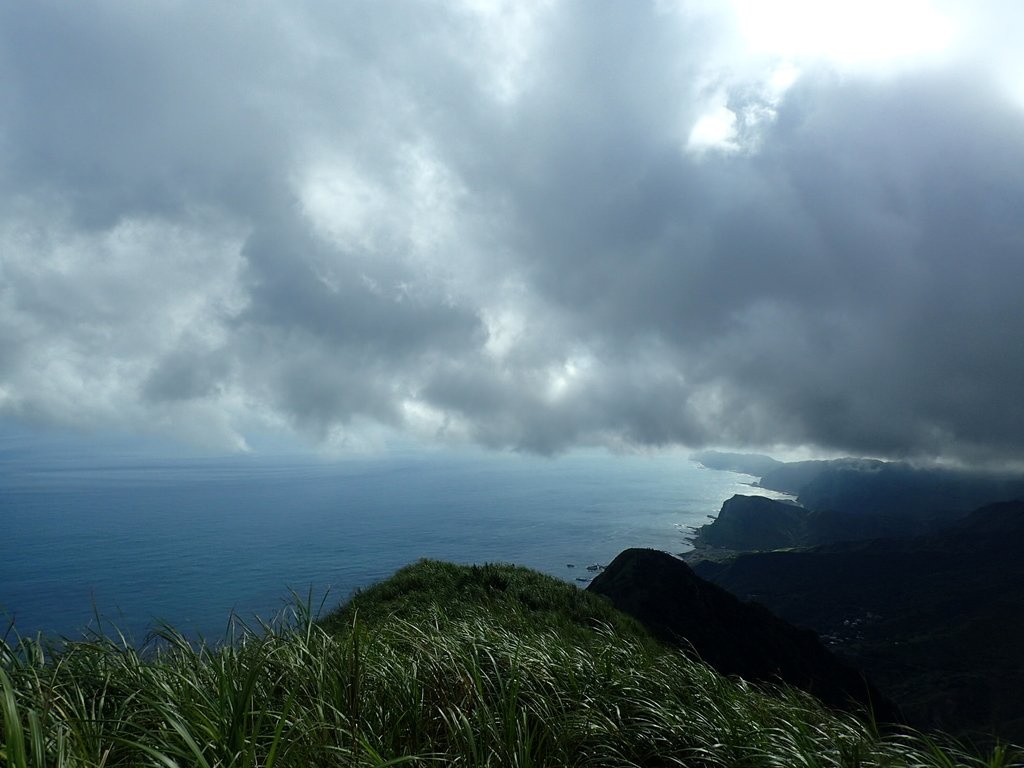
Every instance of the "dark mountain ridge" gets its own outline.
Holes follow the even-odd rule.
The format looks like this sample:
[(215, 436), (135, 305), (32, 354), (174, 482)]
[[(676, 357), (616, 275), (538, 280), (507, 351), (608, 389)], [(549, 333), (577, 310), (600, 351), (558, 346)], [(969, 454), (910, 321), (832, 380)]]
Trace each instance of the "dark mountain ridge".
[(1011, 501), (984, 506), (937, 533), (926, 536), (837, 543), (802, 551), (782, 551), (738, 554), (731, 562), (698, 562), (694, 572), (744, 599), (756, 600), (786, 620), (819, 633), (840, 657), (864, 670), (885, 695), (895, 700), (914, 725), (947, 729), (958, 734), (1024, 741), (1024, 668), (1019, 664), (1024, 636), (1024, 558), (1020, 558), (1020, 545), (1024, 540), (1024, 501)]
[(722, 675), (738, 675), (746, 680), (787, 684), (806, 690), (831, 707), (871, 711), (880, 722), (896, 722), (901, 717), (895, 707), (865, 680), (863, 675), (828, 651), (813, 632), (797, 629), (758, 604), (743, 602), (724, 590), (698, 577), (683, 561), (663, 552), (646, 549), (630, 549), (621, 553), (590, 585), (587, 591), (607, 597), (615, 608), (635, 618), (659, 639), (694, 652)]

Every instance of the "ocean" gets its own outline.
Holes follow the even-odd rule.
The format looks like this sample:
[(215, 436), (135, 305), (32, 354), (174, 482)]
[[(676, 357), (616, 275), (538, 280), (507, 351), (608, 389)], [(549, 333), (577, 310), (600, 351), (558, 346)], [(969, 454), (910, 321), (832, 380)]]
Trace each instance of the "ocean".
[(688, 548), (689, 527), (704, 524), (733, 493), (750, 493), (750, 477), (702, 468), (677, 451), (639, 456), (580, 452), (556, 458), (452, 451), (337, 460), (302, 457), (245, 457), (181, 460), (89, 457), (86, 453), (25, 455), (12, 448), (0, 452), (0, 629), (11, 643), (16, 634), (77, 638), (99, 627), (110, 633), (115, 627), (137, 645), (163, 621), (191, 638), (224, 639), (232, 614), (251, 623), (256, 616), (269, 619), (291, 602), (293, 592), (329, 610), (361, 588), (420, 558), (435, 558), (463, 563), (508, 562), (528, 566), (584, 587), (590, 564), (605, 564), (626, 547), (651, 547), (678, 553)]

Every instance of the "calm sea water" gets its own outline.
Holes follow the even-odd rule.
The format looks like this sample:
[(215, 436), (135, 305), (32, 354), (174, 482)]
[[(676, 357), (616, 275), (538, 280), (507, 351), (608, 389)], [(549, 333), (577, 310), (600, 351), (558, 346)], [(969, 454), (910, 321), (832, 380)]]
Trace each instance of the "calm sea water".
[(687, 526), (701, 525), (731, 494), (749, 492), (745, 476), (702, 469), (679, 454), (648, 456), (577, 454), (555, 459), (450, 453), (349, 460), (242, 458), (193, 461), (93, 460), (84, 455), (26, 456), (10, 449), (0, 453), (0, 630), (13, 619), (18, 633), (77, 637), (100, 616), (140, 642), (157, 621), (166, 621), (193, 637), (223, 638), (232, 611), (243, 618), (270, 617), (288, 602), (290, 589), (335, 607), (356, 589), (386, 577), (402, 566), (425, 557), (466, 563), (513, 562), (574, 582), (590, 563), (607, 563), (624, 547), (643, 546), (678, 552), (686, 549)]

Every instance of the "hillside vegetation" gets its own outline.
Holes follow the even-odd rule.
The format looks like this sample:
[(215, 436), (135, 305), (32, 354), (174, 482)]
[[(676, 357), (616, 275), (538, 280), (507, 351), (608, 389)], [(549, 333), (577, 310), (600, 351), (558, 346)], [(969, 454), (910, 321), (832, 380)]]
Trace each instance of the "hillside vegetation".
[(540, 766), (1022, 766), (1021, 755), (1001, 747), (979, 758), (941, 740), (910, 733), (881, 736), (854, 715), (832, 713), (807, 695), (790, 690), (764, 690), (716, 675), (710, 668), (658, 643), (631, 619), (613, 611), (603, 599), (534, 572), (510, 566), (463, 567), (424, 560), (358, 596), (338, 612), (318, 623), (307, 605), (297, 602), (286, 617), (255, 632), (242, 627), (232, 643), (196, 647), (166, 628), (141, 652), (109, 636), (68, 643), (49, 654), (37, 639), (0, 644), (0, 766), (378, 766), (393, 765)]

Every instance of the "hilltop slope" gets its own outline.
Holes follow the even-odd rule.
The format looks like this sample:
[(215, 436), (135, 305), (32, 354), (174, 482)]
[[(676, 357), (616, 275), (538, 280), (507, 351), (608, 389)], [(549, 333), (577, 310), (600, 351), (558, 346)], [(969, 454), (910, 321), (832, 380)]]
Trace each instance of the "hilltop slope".
[(321, 623), (312, 620), (307, 606), (296, 605), (294, 619), (247, 634), (224, 648), (195, 647), (165, 627), (159, 652), (143, 654), (109, 640), (69, 644), (48, 658), (31, 639), (15, 647), (0, 644), (0, 763), (14, 768), (164, 765), (275, 766), (583, 766), (836, 766), (923, 768), (960, 765), (1022, 766), (1020, 753), (995, 753), (984, 763), (959, 750), (912, 734), (882, 738), (850, 715), (831, 712), (808, 695), (776, 687), (769, 693), (719, 674), (651, 638), (634, 621), (614, 611), (602, 598), (524, 569), (507, 566), (466, 567), (422, 561), (358, 596)]

